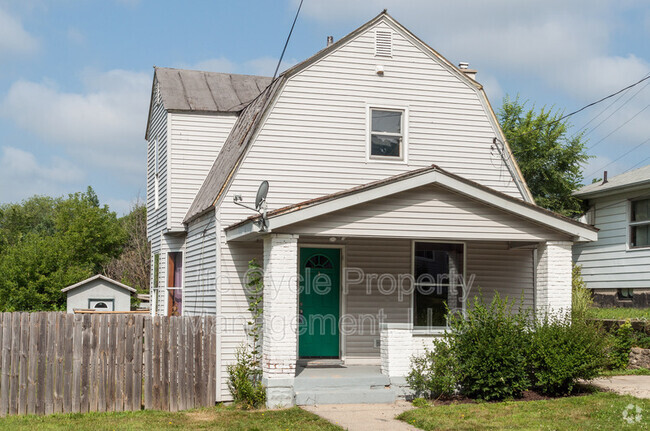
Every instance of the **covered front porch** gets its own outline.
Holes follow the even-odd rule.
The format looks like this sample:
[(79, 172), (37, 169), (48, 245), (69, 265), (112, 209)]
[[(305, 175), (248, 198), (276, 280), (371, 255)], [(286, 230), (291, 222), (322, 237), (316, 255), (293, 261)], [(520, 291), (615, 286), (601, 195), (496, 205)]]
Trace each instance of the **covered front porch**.
[[(333, 393), (357, 394), (355, 402), (372, 402), (374, 398), (403, 396), (411, 356), (423, 350), (446, 327), (445, 308), (463, 312), (469, 299), (480, 294), (487, 301), (496, 293), (523, 301), (524, 305), (539, 311), (571, 309), (571, 248), (574, 241), (593, 240), (595, 232), (580, 224), (446, 173), (435, 167), (395, 177), (345, 192), (270, 212), (266, 221), (249, 219), (225, 229), (229, 242), (262, 240), (264, 258), (263, 371), (269, 407), (342, 399)], [(371, 376), (355, 389), (348, 387), (362, 375)]]

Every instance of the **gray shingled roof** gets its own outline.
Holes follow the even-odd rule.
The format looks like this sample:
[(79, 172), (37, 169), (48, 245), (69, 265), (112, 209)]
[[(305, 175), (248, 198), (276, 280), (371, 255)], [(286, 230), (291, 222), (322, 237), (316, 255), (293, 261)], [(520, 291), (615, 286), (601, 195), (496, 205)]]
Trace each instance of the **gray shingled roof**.
[(602, 181), (588, 185), (575, 192), (574, 195), (578, 197), (585, 198), (611, 192), (647, 184), (650, 184), (650, 165), (648, 165), (634, 170), (609, 178), (607, 183), (602, 184)]
[(280, 77), (245, 108), (239, 116), (206, 178), (188, 211), (184, 220), (187, 223), (199, 216), (215, 204), (228, 181), (241, 160), (255, 131), (260, 123), (266, 108), (272, 103), (275, 95), (284, 83), (284, 78)]
[(229, 112), (239, 112), (261, 93), (271, 82), (272, 78), (268, 77), (199, 71), (156, 67), (155, 74), (159, 84), (163, 105), (167, 111)]

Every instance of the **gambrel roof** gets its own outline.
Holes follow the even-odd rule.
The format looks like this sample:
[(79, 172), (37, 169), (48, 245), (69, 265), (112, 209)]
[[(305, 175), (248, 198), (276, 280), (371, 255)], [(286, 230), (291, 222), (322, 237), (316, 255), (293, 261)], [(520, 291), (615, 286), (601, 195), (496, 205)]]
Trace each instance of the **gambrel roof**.
[[(270, 108), (274, 103), (284, 84), (289, 78), (338, 49), (365, 31), (381, 21), (385, 20), (408, 36), (424, 51), (441, 62), (444, 67), (464, 82), (477, 90), (489, 108), (489, 114), (499, 133), (498, 137), (502, 142), (507, 142), (498, 125), (496, 117), (490, 106), (481, 84), (468, 77), (464, 73), (387, 14), (385, 10), (376, 17), (339, 40), (323, 49), (308, 59), (294, 66), (283, 73), (259, 96), (242, 111), (224, 145), (188, 211), (184, 220), (186, 224), (203, 214), (217, 204), (227, 189), (248, 148)], [(506, 143), (505, 147), (514, 171), (513, 176), (526, 200), (533, 203), (533, 199), (513, 156)]]

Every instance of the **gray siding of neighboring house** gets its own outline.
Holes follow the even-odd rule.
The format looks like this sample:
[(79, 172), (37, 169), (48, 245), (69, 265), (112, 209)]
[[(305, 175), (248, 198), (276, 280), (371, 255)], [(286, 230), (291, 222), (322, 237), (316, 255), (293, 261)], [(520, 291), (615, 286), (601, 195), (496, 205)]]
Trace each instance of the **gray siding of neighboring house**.
[(129, 311), (131, 308), (131, 292), (102, 279), (97, 279), (89, 282), (84, 285), (77, 287), (66, 292), (67, 296), (67, 313), (73, 313), (75, 309), (89, 309), (89, 300), (113, 300), (114, 306), (114, 311)]
[(216, 242), (216, 221), (214, 211), (210, 211), (189, 224), (186, 242), (186, 249), (184, 273), (185, 277), (184, 290), (184, 315), (216, 315), (216, 271), (217, 267)]
[(593, 199), (588, 202), (594, 206), (594, 218), (595, 226), (600, 229), (597, 242), (579, 244), (575, 244), (573, 248), (573, 257), (575, 263), (582, 266), (582, 275), (589, 289), (650, 288), (650, 248), (634, 249), (628, 249), (629, 200), (650, 195), (650, 189), (643, 191), (626, 192), (611, 196)]

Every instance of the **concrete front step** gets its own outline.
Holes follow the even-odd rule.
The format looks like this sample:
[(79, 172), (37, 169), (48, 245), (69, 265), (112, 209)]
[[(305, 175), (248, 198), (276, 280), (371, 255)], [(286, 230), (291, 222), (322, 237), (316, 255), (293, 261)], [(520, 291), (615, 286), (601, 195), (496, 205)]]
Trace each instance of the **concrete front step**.
[(299, 378), (295, 379), (294, 384), (295, 392), (309, 390), (330, 390), (340, 388), (361, 388), (368, 389), (383, 388), (390, 385), (390, 379), (384, 375), (367, 376), (323, 377)]
[(396, 400), (396, 394), (394, 390), (383, 387), (375, 389), (346, 389), (330, 390), (324, 389), (296, 391), (295, 396), (296, 405), (310, 405), (333, 404), (363, 404), (386, 403), (394, 403)]

